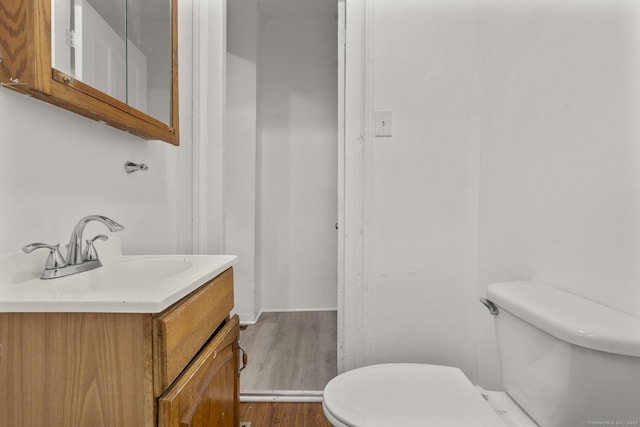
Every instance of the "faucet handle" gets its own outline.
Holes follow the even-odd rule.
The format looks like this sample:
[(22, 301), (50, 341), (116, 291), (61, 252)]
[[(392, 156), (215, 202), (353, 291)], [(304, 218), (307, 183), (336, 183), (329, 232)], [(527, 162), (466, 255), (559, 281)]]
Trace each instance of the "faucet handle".
[(94, 246), (94, 242), (97, 240), (105, 241), (109, 238), (105, 235), (101, 234), (91, 238), (93, 239), (86, 240), (86, 246), (83, 252), (83, 260), (86, 261), (97, 260), (98, 256), (97, 252)]
[(49, 270), (64, 267), (66, 263), (59, 250), (59, 244), (54, 245), (50, 245), (42, 243), (33, 243), (22, 248), (23, 252), (30, 253), (37, 249), (44, 248), (49, 249), (50, 252), (45, 265), (45, 270)]

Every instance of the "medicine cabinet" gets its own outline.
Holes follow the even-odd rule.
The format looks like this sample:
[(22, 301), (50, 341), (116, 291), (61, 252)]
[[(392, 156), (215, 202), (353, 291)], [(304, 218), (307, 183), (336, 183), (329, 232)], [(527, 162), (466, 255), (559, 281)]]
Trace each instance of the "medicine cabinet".
[(0, 84), (4, 86), (147, 139), (159, 139), (175, 145), (179, 144), (178, 121), (177, 0), (2, 0), (0, 11)]

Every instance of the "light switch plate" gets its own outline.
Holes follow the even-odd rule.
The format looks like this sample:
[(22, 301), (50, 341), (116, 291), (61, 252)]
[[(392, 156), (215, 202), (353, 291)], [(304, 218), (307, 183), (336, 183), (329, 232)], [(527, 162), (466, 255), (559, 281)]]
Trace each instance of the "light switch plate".
[(392, 137), (392, 110), (375, 110), (375, 132), (376, 136), (381, 137)]

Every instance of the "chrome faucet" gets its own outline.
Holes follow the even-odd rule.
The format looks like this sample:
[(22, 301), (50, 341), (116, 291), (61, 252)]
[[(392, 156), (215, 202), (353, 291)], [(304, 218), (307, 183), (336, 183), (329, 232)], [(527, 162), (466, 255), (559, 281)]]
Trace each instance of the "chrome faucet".
[(107, 236), (103, 235), (99, 235), (86, 241), (87, 246), (83, 252), (82, 246), (82, 240), (85, 227), (90, 221), (97, 221), (102, 223), (109, 228), (110, 232), (116, 232), (124, 229), (123, 226), (104, 216), (100, 215), (91, 215), (81, 219), (75, 226), (72, 232), (69, 243), (67, 246), (67, 252), (66, 261), (62, 256), (59, 250), (59, 244), (51, 245), (40, 243), (33, 243), (22, 248), (25, 253), (30, 253), (36, 249), (45, 248), (50, 250), (49, 256), (42, 274), (41, 279), (49, 279), (62, 277), (94, 269), (102, 266), (93, 244), (96, 239), (107, 240)]
[[(111, 232), (115, 232), (123, 230), (123, 226), (104, 216), (100, 215), (91, 215), (81, 219), (74, 228), (72, 232), (68, 246), (66, 261), (67, 266), (83, 264), (86, 261), (83, 257), (82, 244), (82, 238), (85, 226), (92, 221), (97, 221), (101, 222), (108, 227)], [(90, 244), (88, 240), (86, 244)]]

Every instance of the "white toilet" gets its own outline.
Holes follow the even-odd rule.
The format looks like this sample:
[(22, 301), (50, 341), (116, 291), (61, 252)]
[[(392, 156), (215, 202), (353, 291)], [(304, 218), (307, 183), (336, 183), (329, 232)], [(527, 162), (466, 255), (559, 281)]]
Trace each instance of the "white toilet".
[(505, 426), (577, 427), (601, 425), (640, 426), (640, 319), (558, 289), (531, 282), (505, 282), (490, 285), (483, 303), (493, 310), (505, 392), (485, 392), (471, 383), (458, 368), (421, 364), (385, 364), (369, 366), (343, 373), (329, 382), (324, 390), (323, 407), (325, 415), (334, 426), (367, 427), (408, 427), (417, 426), (458, 427)]

